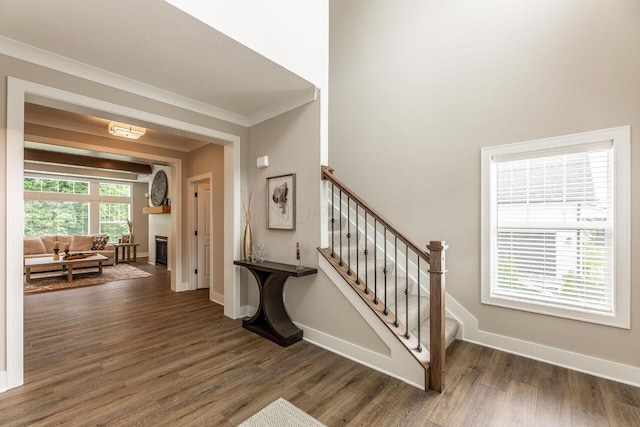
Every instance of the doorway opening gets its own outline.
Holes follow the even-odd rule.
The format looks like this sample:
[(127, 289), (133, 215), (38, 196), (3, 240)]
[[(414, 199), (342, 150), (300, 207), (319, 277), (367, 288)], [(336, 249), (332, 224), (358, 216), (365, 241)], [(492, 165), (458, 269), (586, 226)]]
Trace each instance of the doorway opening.
[(190, 220), (189, 225), (189, 257), (192, 261), (192, 268), (190, 272), (189, 289), (209, 289), (210, 300), (224, 305), (225, 286), (219, 279), (220, 274), (216, 273), (221, 267), (219, 245), (214, 243), (221, 238), (223, 231), (217, 226), (221, 208), (220, 183), (218, 179), (214, 179), (214, 173), (209, 172), (187, 178), (187, 184), (189, 201), (187, 214)]
[[(7, 227), (6, 236), (7, 247), (22, 248), (24, 225), (23, 193), (24, 161), (24, 102), (53, 102), (73, 107), (109, 114), (176, 129), (224, 141), (224, 164), (225, 186), (224, 220), (231, 226), (225, 227), (224, 246), (225, 285), (229, 288), (225, 293), (224, 314), (234, 319), (240, 314), (240, 279), (232, 264), (240, 239), (239, 204), (240, 148), (240, 137), (175, 119), (42, 85), (9, 77), (7, 89), (7, 125), (6, 174), (13, 178), (7, 181), (5, 206), (12, 206), (6, 213), (6, 221), (13, 227)], [(23, 250), (4, 252), (7, 279), (6, 314), (7, 333), (6, 338), (6, 389), (24, 384), (24, 334), (24, 303), (22, 285)], [(176, 215), (171, 219), (170, 236), (175, 243), (169, 249), (169, 262), (176, 267), (171, 270), (171, 286), (174, 291), (186, 290), (187, 286), (182, 277), (182, 271), (186, 266), (182, 256), (182, 213), (176, 208)], [(182, 163), (180, 159), (168, 162), (172, 165), (172, 180), (177, 183), (181, 181)], [(122, 155), (129, 155), (129, 150), (113, 148), (106, 151)], [(182, 201), (182, 194), (178, 192), (171, 202), (180, 207)], [(98, 149), (89, 143), (77, 144), (86, 149)], [(173, 160), (157, 158), (161, 161)]]

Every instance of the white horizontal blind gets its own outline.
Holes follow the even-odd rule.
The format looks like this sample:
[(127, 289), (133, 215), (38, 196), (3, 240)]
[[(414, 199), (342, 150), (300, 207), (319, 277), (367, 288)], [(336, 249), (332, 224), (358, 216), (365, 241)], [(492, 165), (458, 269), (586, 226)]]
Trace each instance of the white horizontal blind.
[(495, 258), (492, 266), (491, 295), (495, 297), (603, 314), (612, 314), (614, 310), (613, 263), (614, 234), (613, 151), (612, 144), (579, 144), (572, 149), (559, 154), (555, 152), (538, 152), (536, 157), (494, 159), (496, 169), (495, 220), (492, 237)]

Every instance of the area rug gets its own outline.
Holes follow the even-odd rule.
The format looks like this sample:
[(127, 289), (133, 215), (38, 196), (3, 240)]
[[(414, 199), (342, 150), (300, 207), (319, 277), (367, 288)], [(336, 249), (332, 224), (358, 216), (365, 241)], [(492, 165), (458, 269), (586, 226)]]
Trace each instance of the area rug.
[(148, 277), (153, 275), (131, 265), (122, 263), (112, 266), (104, 266), (102, 274), (98, 274), (97, 267), (88, 268), (84, 272), (82, 268), (73, 274), (73, 281), (69, 283), (66, 274), (62, 275), (62, 271), (39, 273), (31, 273), (31, 279), (28, 283), (24, 281), (24, 293), (29, 294), (74, 288), (98, 285), (108, 282), (129, 279)]
[(240, 424), (239, 427), (272, 427), (276, 426), (281, 427), (327, 427), (315, 419), (283, 398), (279, 398)]

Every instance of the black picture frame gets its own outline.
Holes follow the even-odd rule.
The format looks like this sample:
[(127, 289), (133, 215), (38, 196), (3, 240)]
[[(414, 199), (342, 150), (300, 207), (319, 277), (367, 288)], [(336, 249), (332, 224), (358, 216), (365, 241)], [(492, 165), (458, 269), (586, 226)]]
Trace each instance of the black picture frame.
[(295, 231), (296, 227), (296, 177), (294, 172), (290, 174), (280, 175), (267, 178), (267, 228), (274, 230), (282, 230)]

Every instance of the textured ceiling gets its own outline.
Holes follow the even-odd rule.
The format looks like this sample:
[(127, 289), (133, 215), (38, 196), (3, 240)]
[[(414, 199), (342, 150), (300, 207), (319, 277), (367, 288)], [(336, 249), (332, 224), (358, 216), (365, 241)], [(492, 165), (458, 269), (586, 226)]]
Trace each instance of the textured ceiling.
[(242, 115), (248, 116), (309, 89), (312, 84), (169, 4), (160, 0), (0, 0), (0, 35), (62, 56)]

